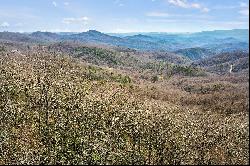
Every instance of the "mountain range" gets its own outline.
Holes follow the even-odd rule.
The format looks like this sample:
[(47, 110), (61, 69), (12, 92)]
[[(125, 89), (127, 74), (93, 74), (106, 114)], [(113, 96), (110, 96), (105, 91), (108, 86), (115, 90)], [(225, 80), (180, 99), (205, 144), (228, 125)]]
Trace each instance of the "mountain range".
[(197, 60), (201, 59), (217, 54), (225, 52), (232, 52), (238, 50), (245, 51), (249, 52), (249, 30), (245, 29), (237, 29), (233, 30), (228, 30), (206, 31), (195, 33), (183, 33), (179, 34), (159, 33), (139, 33), (131, 35), (129, 34), (107, 34), (94, 30), (90, 30), (86, 32), (76, 33), (60, 33), (44, 32), (22, 33), (4, 32), (0, 32), (0, 41), (30, 42), (39, 43), (49, 43), (69, 41), (74, 41), (82, 43), (87, 43), (102, 44), (112, 46), (119, 46), (119, 47), (135, 49), (141, 51), (157, 52), (159, 51), (172, 52), (179, 55), (184, 56), (192, 60)]

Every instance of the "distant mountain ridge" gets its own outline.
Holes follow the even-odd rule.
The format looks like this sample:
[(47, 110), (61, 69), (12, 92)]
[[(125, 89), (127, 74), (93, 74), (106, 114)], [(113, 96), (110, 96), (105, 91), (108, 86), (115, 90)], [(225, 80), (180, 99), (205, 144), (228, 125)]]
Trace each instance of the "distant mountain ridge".
[(63, 33), (41, 32), (40, 31), (27, 34), (22, 33), (4, 32), (0, 32), (0, 41), (30, 42), (41, 43), (45, 43), (69, 41), (74, 41), (86, 43), (104, 44), (105, 45), (116, 46), (144, 51), (164, 51), (176, 53), (180, 54), (187, 57), (192, 60), (201, 59), (205, 57), (209, 56), (223, 52), (230, 52), (238, 50), (247, 51), (249, 50), (249, 30), (230, 30), (222, 31), (224, 30), (214, 31), (207, 31), (196, 33), (168, 34), (170, 33), (143, 33), (137, 34), (130, 36), (126, 36), (118, 35), (114, 36), (107, 34), (94, 30), (90, 30), (86, 32), (76, 33)]

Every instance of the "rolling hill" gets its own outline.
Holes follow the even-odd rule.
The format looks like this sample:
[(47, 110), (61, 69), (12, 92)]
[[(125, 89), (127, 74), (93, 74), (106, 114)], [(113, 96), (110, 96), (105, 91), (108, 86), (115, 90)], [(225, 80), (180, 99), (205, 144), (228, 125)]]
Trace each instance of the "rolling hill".
[(186, 57), (192, 60), (196, 60), (203, 59), (207, 57), (211, 57), (214, 54), (213, 51), (209, 50), (205, 48), (195, 47), (197, 48), (191, 48), (181, 49), (174, 52), (176, 54), (178, 54)]
[(212, 57), (201, 60), (193, 63), (194, 66), (197, 66), (206, 68), (207, 71), (212, 72), (218, 73), (222, 73), (224, 74), (229, 73), (230, 66), (233, 65), (233, 70), (231, 71), (236, 72), (249, 71), (249, 52), (237, 51), (233, 52), (221, 53)]

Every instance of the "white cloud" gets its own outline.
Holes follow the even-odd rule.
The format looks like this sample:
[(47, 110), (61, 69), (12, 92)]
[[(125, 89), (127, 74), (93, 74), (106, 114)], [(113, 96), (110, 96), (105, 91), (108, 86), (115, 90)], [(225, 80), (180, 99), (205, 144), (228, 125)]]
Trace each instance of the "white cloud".
[(69, 2), (64, 2), (64, 5), (67, 6), (69, 5)]
[(204, 26), (205, 25), (222, 26), (226, 27), (227, 25), (227, 27), (231, 26), (232, 27), (237, 28), (237, 26), (250, 24), (248, 22), (244, 21), (218, 21), (202, 19), (192, 19), (188, 18), (184, 20), (174, 19), (151, 19), (147, 20), (148, 22), (169, 23), (183, 24), (187, 24), (191, 23), (195, 25), (199, 24)]
[(203, 10), (201, 11), (205, 12), (209, 12), (210, 10), (210, 9), (205, 7), (201, 9)]
[(201, 7), (201, 5), (197, 3), (193, 3), (189, 5), (193, 8), (195, 8), (200, 9)]
[(10, 26), (11, 25), (7, 22), (4, 22), (0, 24), (0, 28), (1, 27), (5, 28)]
[(57, 4), (54, 0), (52, 3), (54, 7), (57, 7)]
[(168, 13), (162, 12), (149, 12), (151, 13), (147, 13), (146, 16), (153, 17), (167, 17), (170, 15)]
[(73, 24), (71, 23), (80, 24), (84, 24), (84, 25), (88, 24), (89, 18), (87, 17), (82, 17), (78, 18), (64, 18), (62, 22), (66, 24)]
[(187, 0), (168, 0), (169, 3), (176, 6), (184, 8), (188, 8), (189, 6), (186, 1)]
[(186, 8), (192, 8), (201, 10), (203, 12), (209, 12), (210, 10), (206, 7), (205, 7), (198, 3), (190, 3), (186, 0), (168, 0), (169, 3), (173, 5), (179, 7), (188, 9)]

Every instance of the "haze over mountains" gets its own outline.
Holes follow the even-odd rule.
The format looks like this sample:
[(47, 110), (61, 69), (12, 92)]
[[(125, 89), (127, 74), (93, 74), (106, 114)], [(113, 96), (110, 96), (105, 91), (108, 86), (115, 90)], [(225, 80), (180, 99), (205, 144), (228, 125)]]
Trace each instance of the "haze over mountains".
[[(244, 62), (249, 59), (248, 55), (244, 56), (244, 60), (238, 54), (242, 55), (249, 53), (249, 29), (235, 29), (233, 30), (226, 30), (206, 31), (194, 33), (155, 33), (157, 32), (148, 33), (112, 34), (107, 34), (94, 30), (90, 30), (86, 32), (76, 33), (63, 33), (41, 32), (39, 31), (31, 33), (0, 32), (0, 41), (5, 42), (11, 42), (28, 43), (49, 45), (54, 43), (67, 42), (82, 44), (110, 47), (114, 47), (117, 52), (120, 48), (121, 51), (129, 49), (140, 52), (139, 54), (145, 54), (143, 53), (152, 54), (151, 57), (157, 61), (164, 61), (176, 64), (184, 64), (197, 66), (205, 68), (209, 71), (217, 73), (221, 71), (222, 73), (227, 71), (230, 65), (229, 64), (237, 61), (238, 72), (247, 69), (248, 63)], [(219, 70), (218, 67), (221, 58), (226, 55), (230, 57), (235, 57), (234, 62), (229, 58), (223, 58), (224, 68)]]
[(238, 50), (249, 51), (249, 30), (245, 29), (237, 29), (233, 30), (227, 30), (207, 31), (195, 33), (182, 33), (178, 34), (160, 33), (141, 33), (130, 35), (132, 34), (105, 34), (94, 30), (90, 30), (86, 32), (78, 33), (60, 33), (42, 32), (26, 33), (0, 32), (0, 40), (5, 41), (25, 42), (44, 43), (58, 42), (69, 41), (75, 41), (85, 43), (91, 43), (108, 45), (124, 47), (138, 50), (143, 51), (164, 51), (173, 52), (187, 57), (193, 60), (201, 59), (209, 56), (223, 52), (230, 52)]

